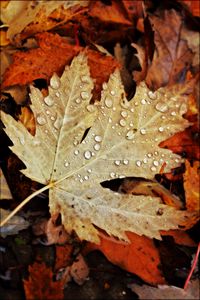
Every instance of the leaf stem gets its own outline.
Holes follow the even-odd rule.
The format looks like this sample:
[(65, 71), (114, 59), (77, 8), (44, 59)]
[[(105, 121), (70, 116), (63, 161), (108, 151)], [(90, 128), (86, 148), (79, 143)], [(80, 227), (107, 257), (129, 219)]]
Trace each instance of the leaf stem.
[(4, 226), (19, 210), (33, 198), (37, 195), (46, 190), (50, 188), (55, 184), (51, 183), (47, 185), (40, 189), (36, 191), (30, 195), (19, 204), (1, 223), (0, 221), (0, 227)]

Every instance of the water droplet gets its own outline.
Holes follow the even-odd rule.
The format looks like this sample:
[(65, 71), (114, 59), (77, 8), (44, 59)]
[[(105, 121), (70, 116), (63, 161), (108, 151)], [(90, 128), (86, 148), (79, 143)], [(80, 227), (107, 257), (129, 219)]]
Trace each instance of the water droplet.
[(61, 84), (60, 79), (55, 73), (50, 80), (50, 86), (54, 89), (58, 89), (60, 86), (60, 82)]
[(153, 161), (154, 166), (159, 166), (159, 162), (155, 160), (156, 161)]
[(159, 153), (158, 152), (158, 151), (155, 151), (154, 153), (157, 157)]
[(109, 117), (108, 122), (111, 123), (112, 123), (112, 118)]
[(83, 179), (82, 178), (78, 181), (81, 183), (83, 183)]
[(94, 112), (96, 108), (95, 105), (89, 105), (91, 104), (87, 105), (86, 109), (90, 112)]
[(76, 155), (80, 154), (79, 153), (79, 150), (75, 150), (74, 153)]
[(122, 117), (126, 118), (128, 116), (128, 112), (126, 111), (122, 111), (121, 114)]
[(90, 169), (88, 169), (87, 172), (90, 173), (93, 171)]
[(24, 136), (20, 136), (22, 137), (19, 137), (20, 142), (23, 146), (25, 144), (25, 140)]
[(144, 99), (142, 99), (141, 102), (142, 106), (143, 105), (147, 104), (146, 100)]
[(130, 111), (133, 112), (134, 112), (134, 108), (131, 108)]
[(120, 164), (120, 160), (115, 160), (115, 163), (114, 161), (115, 165), (119, 166)]
[(101, 147), (100, 144), (95, 144), (94, 147), (95, 150), (98, 151), (99, 151)]
[(90, 159), (92, 155), (90, 151), (88, 150), (84, 152), (84, 155), (85, 159), (89, 160)]
[(166, 103), (162, 102), (158, 102), (155, 107), (157, 111), (162, 112), (163, 112), (163, 113), (168, 111), (168, 105)]
[(137, 105), (138, 107), (139, 103), (137, 101), (134, 103), (136, 107)]
[(102, 86), (103, 90), (106, 90), (108, 86), (107, 87), (107, 83), (104, 82)]
[(149, 90), (148, 95), (151, 100), (153, 100), (157, 99), (157, 93), (155, 92), (150, 91)]
[(48, 111), (47, 109), (46, 114), (49, 115), (50, 113), (49, 109)]
[(128, 140), (132, 140), (133, 139), (135, 135), (135, 131), (133, 130), (129, 130), (126, 135), (126, 137)]
[(115, 91), (113, 90), (111, 90), (110, 93), (113, 97), (115, 95)]
[(81, 97), (84, 101), (85, 100), (89, 98), (89, 96), (88, 92), (84, 91), (82, 92), (81, 93)]
[(119, 122), (119, 123), (122, 127), (126, 126), (126, 121), (123, 119), (122, 118)]
[(81, 99), (79, 98), (78, 98), (74, 101), (78, 104), (82, 103), (81, 102)]
[(165, 131), (164, 130), (164, 128), (163, 127), (159, 127), (158, 131), (161, 132)]
[(129, 161), (130, 160), (124, 159), (123, 162), (124, 165), (128, 165)]
[(176, 116), (176, 112), (174, 111), (172, 111), (171, 114), (172, 116)]
[(147, 155), (149, 158), (152, 157), (152, 153), (148, 153)]
[(156, 167), (154, 166), (152, 166), (151, 169), (152, 172), (155, 172), (156, 171)]
[(49, 118), (53, 121), (56, 119), (54, 118), (56, 117), (52, 116)]
[(181, 105), (179, 109), (179, 113), (182, 115), (187, 112), (187, 107), (186, 103), (185, 103), (181, 104)]
[(149, 161), (148, 160), (147, 158), (144, 158), (143, 161), (145, 164)]
[(105, 103), (106, 107), (111, 108), (113, 104), (113, 103), (112, 99), (111, 99), (107, 97), (105, 100)]
[(142, 161), (138, 160), (136, 162), (136, 166), (140, 167), (142, 163), (140, 162)]
[(44, 98), (44, 100), (45, 104), (49, 106), (53, 106), (54, 102), (54, 101), (51, 96), (48, 96)]
[(140, 131), (141, 134), (144, 135), (146, 134), (146, 129), (142, 128)]
[(57, 91), (55, 95), (58, 97), (60, 97), (60, 93), (58, 92)]
[(58, 118), (57, 118), (53, 125), (54, 125), (55, 128), (59, 130), (61, 128), (62, 124), (62, 120)]
[(101, 142), (102, 141), (102, 137), (98, 135), (96, 135), (94, 139), (96, 142)]
[(39, 125), (43, 125), (46, 124), (46, 120), (44, 116), (40, 115), (38, 115), (36, 119)]
[(113, 172), (111, 172), (110, 175), (111, 178), (115, 178), (115, 175), (117, 175)]
[(89, 82), (90, 78), (86, 75), (82, 75), (84, 76), (81, 76), (81, 81), (84, 82)]
[(86, 181), (89, 179), (89, 176), (85, 175), (84, 178)]
[(65, 162), (64, 166), (67, 167), (69, 166), (69, 162)]

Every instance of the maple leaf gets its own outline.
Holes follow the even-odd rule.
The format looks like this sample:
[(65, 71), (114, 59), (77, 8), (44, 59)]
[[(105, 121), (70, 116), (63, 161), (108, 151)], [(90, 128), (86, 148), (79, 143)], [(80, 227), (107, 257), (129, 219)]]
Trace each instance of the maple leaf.
[(50, 299), (48, 300), (58, 299), (60, 300), (64, 298), (63, 287), (63, 282), (61, 281), (53, 281), (53, 273), (51, 269), (52, 268), (47, 267), (45, 263), (42, 263), (36, 262), (31, 266), (29, 266), (29, 276), (28, 280), (23, 280), (26, 299)]
[(22, 171), (29, 178), (45, 185), (43, 188), (29, 196), (24, 203), (29, 201), (33, 197), (43, 191), (49, 189), (49, 204), (51, 214), (61, 213), (63, 225), (68, 233), (75, 230), (79, 238), (98, 243), (99, 239), (96, 226), (105, 230), (109, 235), (113, 235), (121, 239), (128, 240), (125, 231), (132, 231), (139, 235), (160, 239), (159, 230), (175, 229), (180, 224), (184, 224), (184, 219), (189, 217), (188, 212), (180, 211), (160, 203), (160, 199), (146, 196), (135, 196), (116, 193), (99, 185), (102, 181), (133, 176), (152, 179), (158, 172), (164, 162), (166, 166), (166, 172), (179, 165), (181, 161), (180, 157), (170, 151), (159, 147), (159, 143), (177, 131), (182, 130), (190, 123), (181, 116), (187, 109), (186, 99), (183, 91), (179, 92), (162, 88), (154, 92), (149, 91), (144, 83), (140, 84), (133, 99), (129, 102), (125, 99), (125, 94), (118, 69), (111, 75), (108, 83), (103, 83), (103, 89), (100, 103), (91, 106), (90, 102), (92, 95), (93, 82), (90, 76), (86, 55), (79, 54), (73, 61), (70, 67), (67, 66), (61, 78), (54, 74), (50, 80), (49, 95), (44, 97), (38, 89), (31, 87), (31, 107), (36, 119), (36, 133), (33, 137), (21, 123), (16, 121), (10, 116), (2, 112), (2, 120), (6, 127), (5, 131), (11, 139), (14, 145), (11, 149), (26, 164), (26, 169)]

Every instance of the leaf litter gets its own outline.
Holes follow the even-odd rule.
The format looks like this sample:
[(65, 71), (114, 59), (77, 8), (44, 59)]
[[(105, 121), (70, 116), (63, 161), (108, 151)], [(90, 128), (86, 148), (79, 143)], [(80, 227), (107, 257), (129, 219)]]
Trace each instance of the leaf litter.
[[(171, 239), (177, 244), (187, 246), (188, 256), (196, 245), (185, 230), (192, 227), (198, 220), (198, 208), (197, 192), (190, 188), (191, 184), (189, 173), (194, 174), (192, 186), (196, 188), (197, 162), (191, 161), (198, 158), (195, 136), (197, 131), (197, 88), (192, 89), (197, 82), (198, 64), (198, 49), (197, 32), (194, 25), (188, 26), (186, 9), (175, 3), (165, 7), (165, 3), (155, 5), (134, 1), (118, 3), (92, 3), (84, 0), (84, 7), (79, 5), (79, 1), (68, 1), (67, 8), (61, 2), (51, 1), (51, 5), (45, 11), (46, 1), (41, 1), (32, 7), (30, 2), (18, 3), (6, 1), (0, 5), (4, 12), (4, 17), (9, 17), (10, 12), (9, 5), (19, 5), (18, 25), (14, 27), (16, 10), (10, 24), (1, 28), (3, 55), (10, 52), (13, 60), (5, 61), (3, 80), (3, 101), (9, 102), (11, 97), (19, 104), (29, 103), (28, 96), (20, 91), (29, 89), (28, 84), (32, 84), (30, 91), (31, 106), (21, 108), (22, 114), (14, 119), (2, 113), (7, 132), (13, 142), (12, 149), (18, 156), (9, 155), (7, 176), (12, 195), (20, 200), (29, 195), (9, 216), (7, 220), (28, 202), (28, 207), (36, 207), (45, 200), (49, 199), (51, 218), (45, 215), (45, 221), (41, 223), (37, 212), (30, 213), (30, 208), (25, 216), (35, 216), (34, 226), (30, 223), (35, 235), (40, 237), (32, 242), (38, 250), (38, 242), (43, 245), (46, 258), (54, 242), (60, 250), (56, 250), (55, 257), (60, 260), (53, 272), (62, 275), (62, 281), (58, 287), (54, 282), (53, 273), (48, 269), (50, 293), (42, 286), (35, 289), (38, 279), (31, 281), (31, 268), (28, 286), (24, 286), (30, 290), (29, 297), (37, 297), (41, 291), (49, 300), (70, 278), (70, 267), (79, 255), (81, 245), (85, 244), (84, 240), (93, 241), (86, 243), (86, 253), (97, 249), (104, 253), (108, 260), (153, 285), (164, 284), (170, 278), (166, 273), (161, 244)], [(128, 47), (127, 40), (137, 49), (139, 62), (142, 68), (141, 74), (134, 66), (134, 50)], [(184, 180), (185, 193), (180, 195), (172, 188)], [(147, 17), (152, 25), (154, 45), (149, 41)], [(21, 175), (17, 178), (13, 171), (20, 166), (29, 179)], [(77, 277), (87, 288), (87, 265), (86, 272)], [(20, 182), (23, 178), (30, 181), (25, 192)], [(112, 58), (112, 48), (120, 39), (123, 44), (117, 44), (115, 50), (117, 59)], [(135, 95), (133, 98), (134, 83), (130, 77), (133, 73), (137, 82)], [(182, 156), (188, 155), (185, 175)], [(141, 40), (137, 40), (137, 35), (132, 25), (136, 24)], [(4, 200), (1, 206), (14, 208), (16, 203), (8, 205)], [(99, 46), (94, 50), (86, 48), (87, 44)], [(106, 282), (104, 286), (108, 290), (115, 285)], [(126, 300), (130, 292), (123, 290), (122, 295)], [(28, 48), (25, 53), (21, 47), (15, 55), (16, 46)], [(149, 287), (155, 300), (157, 290)], [(106, 11), (106, 15), (99, 14), (100, 7)], [(20, 231), (20, 236), (27, 234), (28, 229)], [(5, 268), (5, 274), (13, 272), (9, 267)], [(121, 185), (113, 190), (108, 188), (115, 186), (117, 182)], [(187, 285), (193, 271), (193, 266), (187, 279)], [(19, 216), (14, 216), (2, 229)], [(168, 189), (164, 188), (168, 181), (171, 185)], [(186, 251), (180, 246), (182, 252), (186, 258)], [(26, 14), (31, 6), (32, 15)], [(164, 258), (170, 261), (174, 255)], [(57, 297), (63, 298), (65, 294), (61, 293)], [(144, 49), (143, 38), (147, 38)], [(121, 78), (116, 67), (120, 67)], [(67, 250), (65, 255), (58, 252)], [(171, 295), (174, 288), (169, 286)], [(155, 181), (155, 177), (160, 180), (160, 184)], [(166, 293), (161, 291), (161, 299)], [(175, 291), (177, 298), (180, 291)], [(111, 53), (110, 57), (103, 53)], [(174, 270), (174, 278), (178, 271)], [(14, 186), (19, 183), (19, 189)], [(31, 195), (31, 189), (36, 192)], [(158, 241), (162, 236), (164, 241)], [(1, 273), (2, 278), (8, 278)], [(125, 93), (121, 80), (125, 87)], [(41, 268), (37, 265), (36, 270)]]

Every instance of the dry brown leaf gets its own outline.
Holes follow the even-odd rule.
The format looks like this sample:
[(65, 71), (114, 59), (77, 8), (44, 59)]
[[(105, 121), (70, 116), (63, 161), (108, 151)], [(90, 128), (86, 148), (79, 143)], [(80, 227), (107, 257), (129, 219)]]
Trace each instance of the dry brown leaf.
[(138, 58), (140, 64), (141, 70), (142, 71), (133, 71), (133, 78), (136, 82), (138, 84), (145, 79), (147, 71), (147, 62), (145, 50), (143, 47), (138, 45), (134, 43), (130, 44), (137, 50), (137, 54), (134, 55)]
[(55, 266), (54, 268), (56, 272), (60, 269), (70, 265), (72, 260), (73, 246), (71, 244), (67, 244), (65, 245), (56, 245), (56, 256), (55, 254), (56, 259)]
[(21, 110), (21, 114), (19, 116), (19, 121), (23, 122), (22, 123), (27, 129), (31, 134), (32, 135), (33, 135), (34, 137), (36, 128), (35, 119), (33, 113), (29, 107), (22, 107)]
[(31, 266), (29, 266), (29, 277), (28, 279), (23, 281), (26, 299), (30, 300), (41, 299), (55, 300), (60, 300), (64, 299), (63, 286), (63, 282), (61, 281), (54, 281), (53, 278), (53, 273), (51, 269), (52, 268), (47, 267), (45, 263), (41, 262), (40, 263), (36, 262)]
[(178, 300), (178, 299), (182, 300), (187, 299), (189, 300), (196, 299), (198, 300), (200, 296), (199, 287), (199, 280), (197, 279), (191, 282), (186, 290), (176, 287), (177, 286), (160, 285), (156, 288), (145, 285), (140, 286), (137, 284), (130, 284), (129, 287), (131, 288), (133, 292), (137, 293), (139, 295), (139, 299), (149, 300), (156, 299), (154, 300), (169, 299), (173, 299)]
[(188, 46), (187, 41), (180, 38), (182, 29), (183, 23), (182, 17), (174, 10), (167, 10), (162, 14), (149, 16), (150, 21), (153, 28), (154, 33), (154, 37), (155, 49), (153, 59), (151, 64), (148, 69), (146, 80), (146, 82), (150, 88), (156, 89), (162, 86), (168, 85), (172, 85), (176, 83), (184, 82), (184, 77), (187, 71), (190, 67), (192, 63), (194, 55)]
[(86, 253), (95, 250), (99, 250), (104, 253), (108, 260), (126, 270), (127, 271), (135, 274), (147, 282), (154, 285), (166, 282), (159, 267), (161, 263), (158, 251), (154, 244), (153, 240), (143, 236), (139, 236), (133, 233), (127, 232), (128, 237), (130, 241), (130, 244), (121, 243), (105, 235), (101, 235), (101, 242), (99, 245), (93, 244), (87, 244), (85, 251)]
[[(84, 48), (71, 45), (63, 38), (58, 35), (56, 35), (49, 33), (43, 33), (36, 36), (38, 42), (39, 48), (30, 50), (26, 52), (17, 52), (13, 58), (13, 63), (7, 70), (4, 75), (4, 80), (2, 86), (5, 87), (16, 85), (24, 85), (32, 82), (33, 80), (41, 78), (48, 80), (53, 74), (55, 72), (59, 74), (63, 71), (65, 65), (70, 63), (73, 57), (79, 53)], [(103, 82), (108, 80), (109, 76), (119, 65), (117, 61), (110, 56), (106, 56), (98, 52), (91, 50), (86, 50), (88, 57), (88, 63), (91, 69), (91, 75), (96, 81), (95, 83), (94, 98), (99, 98), (101, 88)]]
[(184, 180), (184, 187), (186, 200), (186, 204), (187, 210), (191, 211), (195, 211), (199, 212), (200, 210), (200, 192), (199, 194), (200, 188), (199, 178), (200, 166), (199, 161), (194, 161), (192, 165), (190, 163), (187, 159), (185, 162), (186, 170), (183, 176)]

